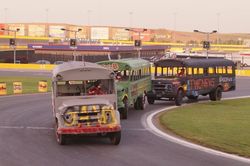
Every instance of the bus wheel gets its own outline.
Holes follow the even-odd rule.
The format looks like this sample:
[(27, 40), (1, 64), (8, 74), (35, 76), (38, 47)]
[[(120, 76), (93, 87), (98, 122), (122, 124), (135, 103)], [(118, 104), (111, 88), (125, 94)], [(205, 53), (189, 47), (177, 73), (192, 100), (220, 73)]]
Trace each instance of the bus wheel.
[(187, 96), (189, 100), (197, 100), (198, 98), (198, 96), (194, 96), (190, 95), (192, 96)]
[(221, 100), (222, 96), (222, 91), (221, 87), (217, 87), (215, 91), (215, 92), (214, 96), (215, 94), (215, 99), (216, 101)]
[(124, 100), (124, 107), (122, 111), (122, 119), (127, 119), (128, 115), (128, 108), (129, 110), (128, 106), (129, 108), (128, 104), (128, 100), (126, 100), (128, 99)]
[(118, 145), (120, 143), (121, 137), (121, 131), (118, 132), (110, 133), (109, 132), (109, 137), (112, 144), (114, 145)]
[(178, 90), (177, 95), (175, 99), (175, 102), (176, 106), (181, 106), (181, 105), (183, 101), (183, 90)]
[(221, 100), (222, 96), (222, 91), (221, 87), (217, 87), (214, 91), (209, 94), (210, 100), (215, 101)]
[(146, 98), (144, 94), (143, 96), (139, 97), (138, 100), (138, 106), (140, 110), (144, 110), (145, 109), (145, 105), (146, 103), (145, 102)]
[(58, 122), (56, 121), (55, 127), (55, 131), (56, 139), (59, 145), (65, 145), (66, 143), (66, 135), (60, 134), (57, 132), (58, 128)]
[(154, 104), (155, 100), (154, 97), (147, 97), (147, 100), (149, 104)]

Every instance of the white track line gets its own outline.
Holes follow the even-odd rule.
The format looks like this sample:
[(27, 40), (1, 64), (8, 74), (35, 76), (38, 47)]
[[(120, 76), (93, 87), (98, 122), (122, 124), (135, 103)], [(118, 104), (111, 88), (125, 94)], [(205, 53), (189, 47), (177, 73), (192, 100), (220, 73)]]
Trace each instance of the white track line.
[[(177, 106), (171, 106), (173, 107), (166, 108), (159, 110), (155, 111), (152, 113), (148, 115), (146, 115), (146, 122), (144, 117), (142, 120), (142, 123), (146, 129), (149, 128), (152, 130), (147, 130), (154, 134), (166, 140), (182, 145), (186, 147), (204, 152), (218, 156), (243, 162), (248, 163), (250, 163), (250, 159), (231, 154), (226, 153), (216, 150), (201, 146), (187, 141), (179, 138), (177, 138), (162, 131), (157, 128), (153, 123), (153, 117), (158, 114), (164, 111), (171, 110), (169, 109), (177, 108)], [(223, 100), (225, 100), (243, 98), (250, 97), (250, 96), (241, 96), (243, 97), (227, 98)]]
[(55, 128), (41, 127), (37, 127), (27, 126), (29, 127), (21, 126), (0, 126), (0, 129), (26, 129), (41, 130), (52, 130)]

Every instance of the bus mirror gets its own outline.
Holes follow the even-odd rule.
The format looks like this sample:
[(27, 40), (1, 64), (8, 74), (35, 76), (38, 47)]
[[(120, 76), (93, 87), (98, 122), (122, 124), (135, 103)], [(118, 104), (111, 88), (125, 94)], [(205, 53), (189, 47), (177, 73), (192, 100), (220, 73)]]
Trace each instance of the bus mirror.
[(56, 78), (58, 81), (62, 80), (62, 76), (58, 74), (56, 77)]
[(114, 79), (115, 77), (115, 73), (113, 72), (111, 73), (110, 74), (110, 78)]

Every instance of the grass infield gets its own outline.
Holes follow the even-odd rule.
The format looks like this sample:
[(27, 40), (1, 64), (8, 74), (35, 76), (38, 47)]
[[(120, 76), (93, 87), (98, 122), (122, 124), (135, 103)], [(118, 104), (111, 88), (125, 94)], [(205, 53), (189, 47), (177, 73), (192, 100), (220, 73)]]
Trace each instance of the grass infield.
[(229, 100), (214, 102), (201, 103), (180, 107), (164, 113), (160, 117), (160, 122), (163, 127), (168, 130), (188, 140), (198, 144), (222, 151), (229, 153), (237, 154), (241, 156), (250, 157), (250, 98), (241, 99)]
[(42, 80), (46, 80), (48, 84), (48, 91), (51, 91), (51, 82), (50, 78), (46, 77), (15, 77), (10, 76), (6, 77), (0, 77), (0, 82), (5, 82), (7, 86), (7, 95), (12, 95), (13, 93), (13, 82), (22, 82), (22, 88), (23, 94), (34, 93), (38, 93), (38, 82)]

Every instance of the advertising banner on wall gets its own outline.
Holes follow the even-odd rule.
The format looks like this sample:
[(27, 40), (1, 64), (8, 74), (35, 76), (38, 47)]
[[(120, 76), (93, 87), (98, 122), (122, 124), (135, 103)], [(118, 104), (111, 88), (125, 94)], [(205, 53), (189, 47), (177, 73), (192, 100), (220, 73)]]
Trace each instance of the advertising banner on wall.
[[(16, 30), (19, 29), (19, 31), (15, 34), (18, 36), (25, 36), (25, 25), (23, 24), (9, 24), (9, 25), (8, 29), (12, 30)], [(14, 35), (13, 33), (12, 35)]]
[[(81, 31), (77, 32), (77, 38), (79, 38), (86, 39), (87, 37), (87, 28), (83, 27), (75, 26), (71, 26), (70, 29), (72, 31), (78, 31), (78, 29), (81, 29)], [(75, 32), (69, 32), (69, 38), (75, 38)]]
[(130, 38), (130, 36), (129, 31), (128, 31), (123, 28), (112, 28), (111, 39), (116, 40), (129, 40)]
[(13, 93), (16, 94), (21, 94), (23, 89), (22, 88), (22, 82), (13, 82)]
[(109, 39), (109, 28), (107, 27), (92, 27), (91, 30), (91, 39), (97, 40), (100, 39)]
[[(5, 28), (5, 25), (4, 24), (0, 24), (0, 29), (3, 28)], [(4, 31), (0, 31), (0, 35), (4, 35)]]
[(5, 82), (0, 82), (0, 95), (6, 95), (7, 93), (7, 86)]
[(158, 30), (154, 30), (153, 41), (160, 41), (158, 42), (166, 41), (170, 41), (172, 38), (171, 32), (168, 31), (164, 29), (156, 29)]
[(58, 37), (65, 38), (65, 33), (66, 35), (65, 31), (61, 30), (61, 29), (66, 27), (58, 25), (55, 25), (51, 26), (53, 25), (49, 26), (49, 36), (52, 37)]
[(28, 34), (29, 36), (38, 37), (44, 37), (45, 35), (45, 25), (29, 25), (28, 28)]
[(133, 40), (139, 40), (139, 31), (140, 33), (140, 37), (142, 41), (150, 41), (152, 37), (152, 33), (151, 30), (147, 29), (147, 30), (143, 32), (143, 29), (132, 29), (136, 32), (132, 32), (132, 36)]

